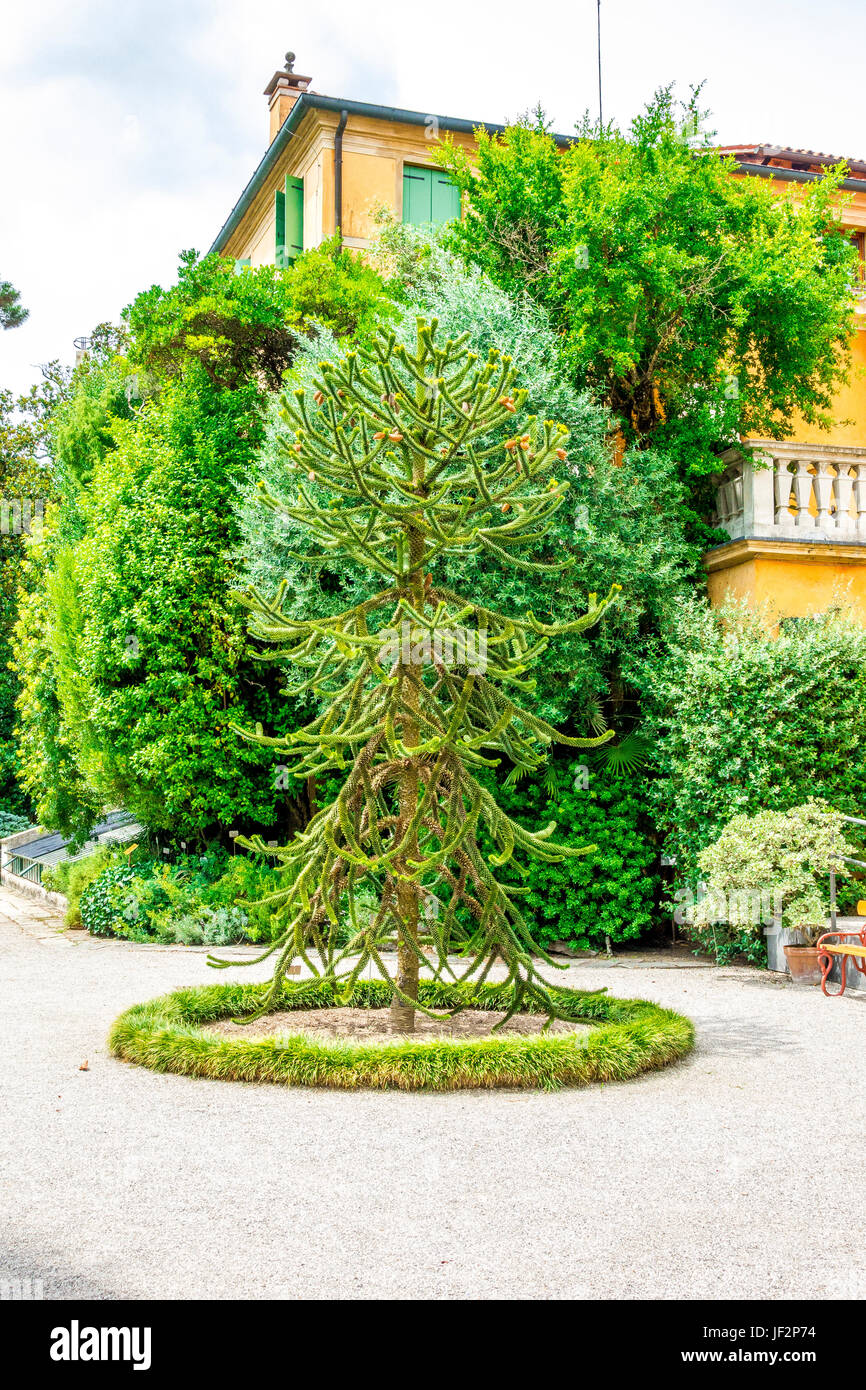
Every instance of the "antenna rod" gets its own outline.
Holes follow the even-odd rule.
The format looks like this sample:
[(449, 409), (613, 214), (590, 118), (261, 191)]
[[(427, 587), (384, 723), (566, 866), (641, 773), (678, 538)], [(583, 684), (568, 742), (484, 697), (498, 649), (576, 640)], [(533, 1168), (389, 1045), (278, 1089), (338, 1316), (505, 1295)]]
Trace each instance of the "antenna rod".
[(601, 50), (600, 13), (601, 0), (597, 0), (597, 37), (598, 59), (598, 90), (599, 112), (599, 133), (601, 134), (603, 126), (602, 101), (602, 83)]

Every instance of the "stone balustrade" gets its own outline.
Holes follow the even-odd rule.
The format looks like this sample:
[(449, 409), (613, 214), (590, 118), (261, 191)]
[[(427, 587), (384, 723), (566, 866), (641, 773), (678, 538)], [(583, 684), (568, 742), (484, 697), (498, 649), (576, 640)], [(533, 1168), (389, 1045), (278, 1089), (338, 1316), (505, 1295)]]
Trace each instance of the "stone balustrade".
[(846, 448), (749, 439), (740, 449), (727, 449), (721, 460), (725, 467), (718, 481), (715, 524), (725, 530), (732, 539), (787, 539), (840, 544), (866, 545), (866, 448)]

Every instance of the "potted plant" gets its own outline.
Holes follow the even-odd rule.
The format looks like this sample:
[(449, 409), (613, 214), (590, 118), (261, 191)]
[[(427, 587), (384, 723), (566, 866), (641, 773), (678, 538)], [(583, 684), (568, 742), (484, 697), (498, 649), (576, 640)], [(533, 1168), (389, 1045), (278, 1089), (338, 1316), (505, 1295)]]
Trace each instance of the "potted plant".
[(741, 814), (729, 821), (716, 841), (698, 855), (705, 890), (693, 910), (693, 925), (702, 929), (720, 922), (756, 933), (786, 930), (795, 938), (783, 948), (792, 979), (801, 984), (819, 984), (821, 978), (816, 941), (827, 928), (830, 871), (835, 870), (837, 878), (851, 876), (843, 857), (852, 855), (852, 847), (844, 840), (842, 815), (817, 798), (784, 812), (764, 811), (752, 816)]

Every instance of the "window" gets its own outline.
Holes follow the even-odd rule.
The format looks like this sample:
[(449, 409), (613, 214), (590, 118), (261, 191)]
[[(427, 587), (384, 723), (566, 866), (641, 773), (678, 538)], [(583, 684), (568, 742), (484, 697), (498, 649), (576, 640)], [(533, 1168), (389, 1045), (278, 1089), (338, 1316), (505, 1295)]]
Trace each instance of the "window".
[(415, 225), (429, 224), (440, 225), (460, 216), (460, 197), (458, 188), (447, 174), (440, 170), (406, 165), (403, 174), (403, 222)]
[(281, 268), (289, 266), (303, 252), (303, 233), (304, 187), (302, 178), (286, 175), (284, 189), (275, 191), (275, 264)]

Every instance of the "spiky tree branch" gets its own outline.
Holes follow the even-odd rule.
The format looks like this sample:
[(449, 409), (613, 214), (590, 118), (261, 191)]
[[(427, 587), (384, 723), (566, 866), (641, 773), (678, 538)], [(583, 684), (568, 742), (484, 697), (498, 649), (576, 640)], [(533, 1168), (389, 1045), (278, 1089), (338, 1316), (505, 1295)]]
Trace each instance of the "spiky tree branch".
[[(520, 431), (502, 438), (525, 404), (510, 359), (492, 351), (484, 363), (466, 348), (466, 335), (438, 344), (435, 323), (419, 320), (414, 353), (388, 336), (333, 363), (323, 363), (316, 393), (296, 392), (282, 401), (287, 430), (279, 442), (295, 485), (294, 496), (280, 500), (262, 486), (262, 503), (294, 521), (307, 538), (307, 549), (295, 558), (316, 567), (339, 558), (372, 569), (384, 580), (381, 592), (333, 617), (293, 617), (286, 611), (287, 581), (271, 600), (252, 586), (241, 596), (263, 659), (285, 662), (292, 675), (291, 693), (319, 696), (322, 713), (287, 738), (268, 738), (260, 727), (240, 735), (279, 750), (298, 778), (345, 773), (340, 793), (278, 855), (286, 884), (268, 899), (280, 927), (262, 959), (276, 955), (272, 986), (256, 1016), (275, 1005), (287, 967), (297, 959), (347, 993), (371, 963), (392, 982), (392, 1028), (413, 1030), (420, 966), (427, 964), (436, 978), (485, 978), (497, 960), (506, 966), (513, 1013), (528, 995), (552, 1017), (557, 1012), (533, 957), (555, 964), (535, 944), (518, 902), (523, 889), (498, 881), (495, 870), (526, 855), (552, 862), (594, 850), (553, 844), (554, 823), (530, 833), (503, 812), (475, 774), (505, 759), (530, 775), (542, 766), (553, 741), (587, 749), (613, 737), (568, 738), (516, 701), (534, 690), (533, 670), (553, 636), (593, 626), (617, 595), (590, 596), (586, 615), (566, 625), (499, 614), (437, 582), (435, 574), (445, 557), (487, 554), (532, 573), (569, 568), (568, 557), (527, 558), (527, 549), (543, 543), (569, 484), (549, 476), (565, 456), (565, 427), (528, 416)], [(365, 921), (358, 913), (358, 889), (371, 886), (376, 907)], [(381, 955), (385, 942), (397, 935), (397, 972), (392, 978)], [(267, 852), (256, 836), (247, 847)]]

